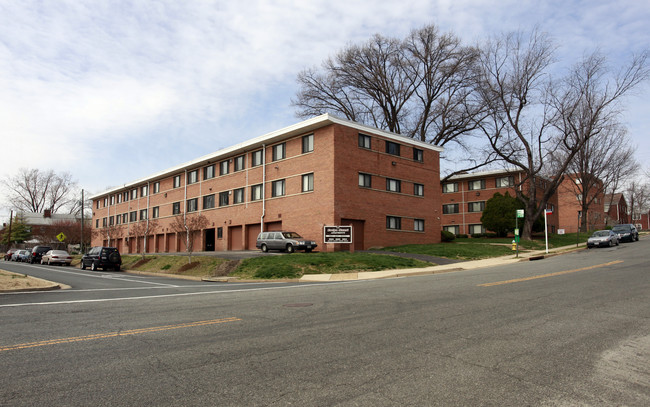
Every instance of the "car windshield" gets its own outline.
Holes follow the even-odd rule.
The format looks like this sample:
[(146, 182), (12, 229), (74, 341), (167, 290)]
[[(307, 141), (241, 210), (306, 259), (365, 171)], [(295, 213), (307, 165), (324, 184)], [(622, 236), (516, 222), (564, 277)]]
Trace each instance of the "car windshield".
[(593, 233), (592, 237), (604, 237), (609, 236), (609, 231), (597, 231)]
[(626, 226), (617, 226), (612, 229), (612, 230), (616, 232), (626, 232), (630, 231), (630, 227)]
[(285, 238), (296, 239), (300, 239), (301, 237), (300, 235), (294, 232), (284, 232), (283, 234)]

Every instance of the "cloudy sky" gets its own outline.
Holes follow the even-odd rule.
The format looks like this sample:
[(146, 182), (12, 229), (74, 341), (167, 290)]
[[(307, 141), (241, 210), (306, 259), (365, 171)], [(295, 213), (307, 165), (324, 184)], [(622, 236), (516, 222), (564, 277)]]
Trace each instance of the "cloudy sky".
[[(80, 186), (93, 194), (298, 122), (290, 102), (297, 90), (296, 73), (307, 67), (316, 66), (347, 44), (363, 42), (376, 33), (400, 37), (426, 24), (436, 23), (442, 31), (452, 31), (471, 44), (503, 31), (526, 30), (537, 25), (558, 41), (560, 61), (568, 65), (597, 48), (621, 65), (634, 53), (650, 46), (650, 0), (483, 1), (479, 0), (256, 0), (156, 0), (93, 0), (0, 0), (0, 130), (1, 138), (0, 179), (14, 175), (20, 167), (71, 172)], [(646, 85), (627, 101), (625, 119), (637, 148), (637, 160), (646, 163), (650, 162), (650, 144), (646, 130), (650, 127), (650, 86)], [(10, 209), (1, 201), (0, 217), (5, 217)]]

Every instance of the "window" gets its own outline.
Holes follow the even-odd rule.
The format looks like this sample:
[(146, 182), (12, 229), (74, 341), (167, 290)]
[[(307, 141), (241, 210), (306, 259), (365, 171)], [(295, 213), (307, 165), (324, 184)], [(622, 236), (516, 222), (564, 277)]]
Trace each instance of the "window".
[(263, 150), (258, 150), (251, 153), (251, 163), (252, 167), (262, 165), (263, 161)]
[(261, 200), (263, 197), (263, 191), (262, 184), (257, 184), (259, 185), (255, 185), (251, 186), (251, 201)]
[(443, 226), (443, 230), (450, 232), (456, 235), (460, 234), (460, 227), (457, 225), (451, 225), (447, 226)]
[(389, 141), (386, 141), (386, 153), (393, 155), (400, 156), (400, 144)]
[(311, 135), (303, 136), (302, 139), (302, 154), (306, 153), (311, 152), (314, 150), (314, 138), (313, 134)]
[(108, 205), (108, 197), (105, 197), (103, 203), (103, 207), (107, 207)]
[(96, 202), (96, 209), (99, 209), (100, 207), (100, 202), (98, 199)]
[(424, 232), (424, 220), (422, 219), (415, 219), (414, 222), (414, 231), (423, 232)]
[(401, 182), (402, 181), (394, 179), (388, 178), (386, 180), (386, 187), (387, 191), (394, 192), (401, 192)]
[(211, 179), (215, 177), (215, 165), (213, 164), (206, 167), (204, 167), (203, 171), (204, 173), (203, 178), (204, 180)]
[(285, 147), (285, 143), (283, 143), (273, 146), (272, 155), (272, 159), (273, 161), (277, 161), (285, 158), (286, 154)]
[(137, 211), (133, 211), (129, 213), (129, 221), (132, 222), (136, 222), (137, 220)]
[(485, 233), (485, 229), (482, 224), (472, 224), (474, 225), (469, 225), (469, 234), (473, 234), (471, 235), (478, 234), (483, 234)]
[(107, 219), (105, 216), (102, 220), (102, 225), (104, 228), (107, 227)]
[(140, 220), (146, 220), (147, 218), (148, 213), (147, 209), (143, 209), (141, 210), (140, 211)]
[(128, 222), (128, 214), (126, 213), (125, 212), (122, 216), (122, 223), (125, 224)]
[(424, 185), (422, 184), (414, 183), (414, 195), (419, 196), (423, 196), (424, 194)]
[(155, 194), (160, 192), (160, 182), (155, 182), (153, 186), (153, 193)]
[(181, 177), (182, 176), (178, 175), (173, 178), (173, 188), (179, 188), (181, 185)]
[(514, 185), (514, 177), (510, 176), (506, 176), (508, 177), (502, 177), (496, 178), (496, 188), (500, 188), (513, 187)]
[(180, 202), (176, 202), (172, 204), (172, 214), (176, 215), (181, 213), (180, 208)]
[(207, 195), (203, 197), (203, 209), (210, 209), (215, 207), (215, 195), (213, 194), (209, 195)]
[(131, 198), (132, 200), (137, 198), (138, 194), (138, 193), (137, 189), (133, 189), (132, 191), (131, 189)]
[(359, 174), (359, 185), (360, 187), (371, 188), (371, 180), (372, 178), (370, 174), (360, 173)]
[(159, 207), (157, 206), (152, 208), (152, 218), (154, 218), (154, 219), (159, 217)]
[(120, 202), (121, 204), (122, 194), (118, 194), (120, 193), (116, 194), (116, 198), (118, 205)]
[(109, 219), (109, 225), (112, 226), (114, 225), (114, 216), (110, 216)]
[(468, 205), (468, 212), (480, 212), (484, 210), (485, 206), (485, 201), (481, 201), (483, 202), (469, 202)]
[(454, 182), (450, 183), (444, 183), (443, 186), (443, 193), (447, 193), (458, 192), (458, 183)]
[(148, 194), (148, 185), (146, 185), (141, 187), (141, 195), (142, 197), (146, 197)]
[(219, 192), (219, 206), (221, 207), (230, 205), (229, 204), (229, 191)]
[(413, 148), (413, 159), (414, 161), (423, 162), (423, 150), (415, 148)]
[(397, 230), (401, 229), (401, 218), (399, 217), (391, 216), (387, 216), (386, 219), (386, 228), (389, 229)]
[(187, 184), (192, 184), (198, 182), (198, 170), (194, 170), (187, 173)]
[(123, 201), (126, 202), (129, 200), (129, 193), (130, 192), (126, 191), (124, 192), (123, 193)]
[(371, 149), (371, 137), (367, 135), (362, 134), (358, 134), (358, 143), (359, 147), (367, 149)]
[(479, 180), (469, 181), (468, 184), (468, 190), (476, 190), (485, 189), (486, 187), (485, 179), (481, 179), (483, 180)]
[(96, 228), (99, 228), (99, 219), (96, 219)]
[(276, 181), (272, 181), (272, 197), (277, 197), (286, 195), (285, 194), (285, 180), (280, 180)]
[(110, 198), (110, 205), (114, 205), (115, 203), (115, 197), (113, 194)]
[(308, 174), (302, 175), (302, 192), (314, 191), (314, 174), (312, 173)]
[(245, 169), (245, 157), (246, 156), (242, 155), (237, 157), (234, 159), (234, 171), (240, 171), (244, 169)]
[(223, 239), (223, 229), (222, 227), (218, 227), (217, 230), (217, 238), (219, 239)]
[(443, 205), (443, 214), (452, 214), (459, 213), (459, 204), (455, 203), (457, 204), (447, 204)]
[(238, 188), (240, 189), (235, 189), (233, 195), (233, 204), (237, 204), (245, 202), (244, 201), (244, 188)]
[(226, 161), (222, 161), (220, 164), (220, 175), (227, 175), (229, 172), (229, 163), (226, 159)]
[(198, 198), (195, 198), (187, 200), (187, 212), (193, 212), (198, 210)]
[(122, 216), (120, 215), (116, 215), (116, 225), (120, 225), (121, 224)]

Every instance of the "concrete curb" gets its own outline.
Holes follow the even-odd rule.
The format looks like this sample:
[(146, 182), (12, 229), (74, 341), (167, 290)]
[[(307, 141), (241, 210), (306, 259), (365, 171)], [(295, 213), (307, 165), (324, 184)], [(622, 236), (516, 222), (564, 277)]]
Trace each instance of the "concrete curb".
[(23, 275), (5, 270), (1, 271), (20, 276), (26, 276), (31, 279), (40, 281), (45, 283), (45, 285), (37, 287), (18, 288), (12, 289), (0, 289), (0, 293), (24, 292), (39, 291), (49, 291), (61, 289), (70, 289), (71, 287), (67, 285), (54, 282), (36, 277), (31, 276)]

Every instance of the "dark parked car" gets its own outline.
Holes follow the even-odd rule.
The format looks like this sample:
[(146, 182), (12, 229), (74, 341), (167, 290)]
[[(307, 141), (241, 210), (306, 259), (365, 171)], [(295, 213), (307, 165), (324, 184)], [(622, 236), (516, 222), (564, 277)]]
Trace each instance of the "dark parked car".
[(50, 250), (52, 250), (52, 247), (48, 246), (42, 246), (38, 245), (40, 246), (36, 246), (32, 249), (27, 261), (32, 264), (36, 263), (40, 263), (43, 254), (44, 254)]
[(84, 271), (88, 266), (92, 271), (96, 271), (101, 268), (103, 270), (112, 269), (116, 271), (120, 271), (122, 262), (120, 253), (116, 247), (100, 247), (92, 247), (87, 253), (82, 256), (80, 267)]
[(288, 253), (292, 253), (296, 250), (303, 250), (310, 253), (317, 245), (315, 241), (304, 239), (298, 233), (292, 232), (283, 232), (277, 231), (275, 232), (263, 232), (258, 235), (256, 246), (258, 248), (265, 252), (269, 250), (276, 250), (287, 251)]
[(610, 230), (600, 230), (594, 232), (591, 237), (588, 238), (587, 245), (588, 248), (606, 246), (610, 247), (615, 245), (618, 246), (619, 244), (618, 234)]
[(620, 242), (627, 242), (625, 241), (631, 242), (639, 240), (638, 232), (636, 228), (633, 224), (618, 224), (620, 225), (615, 225), (612, 229), (613, 232), (618, 234)]

